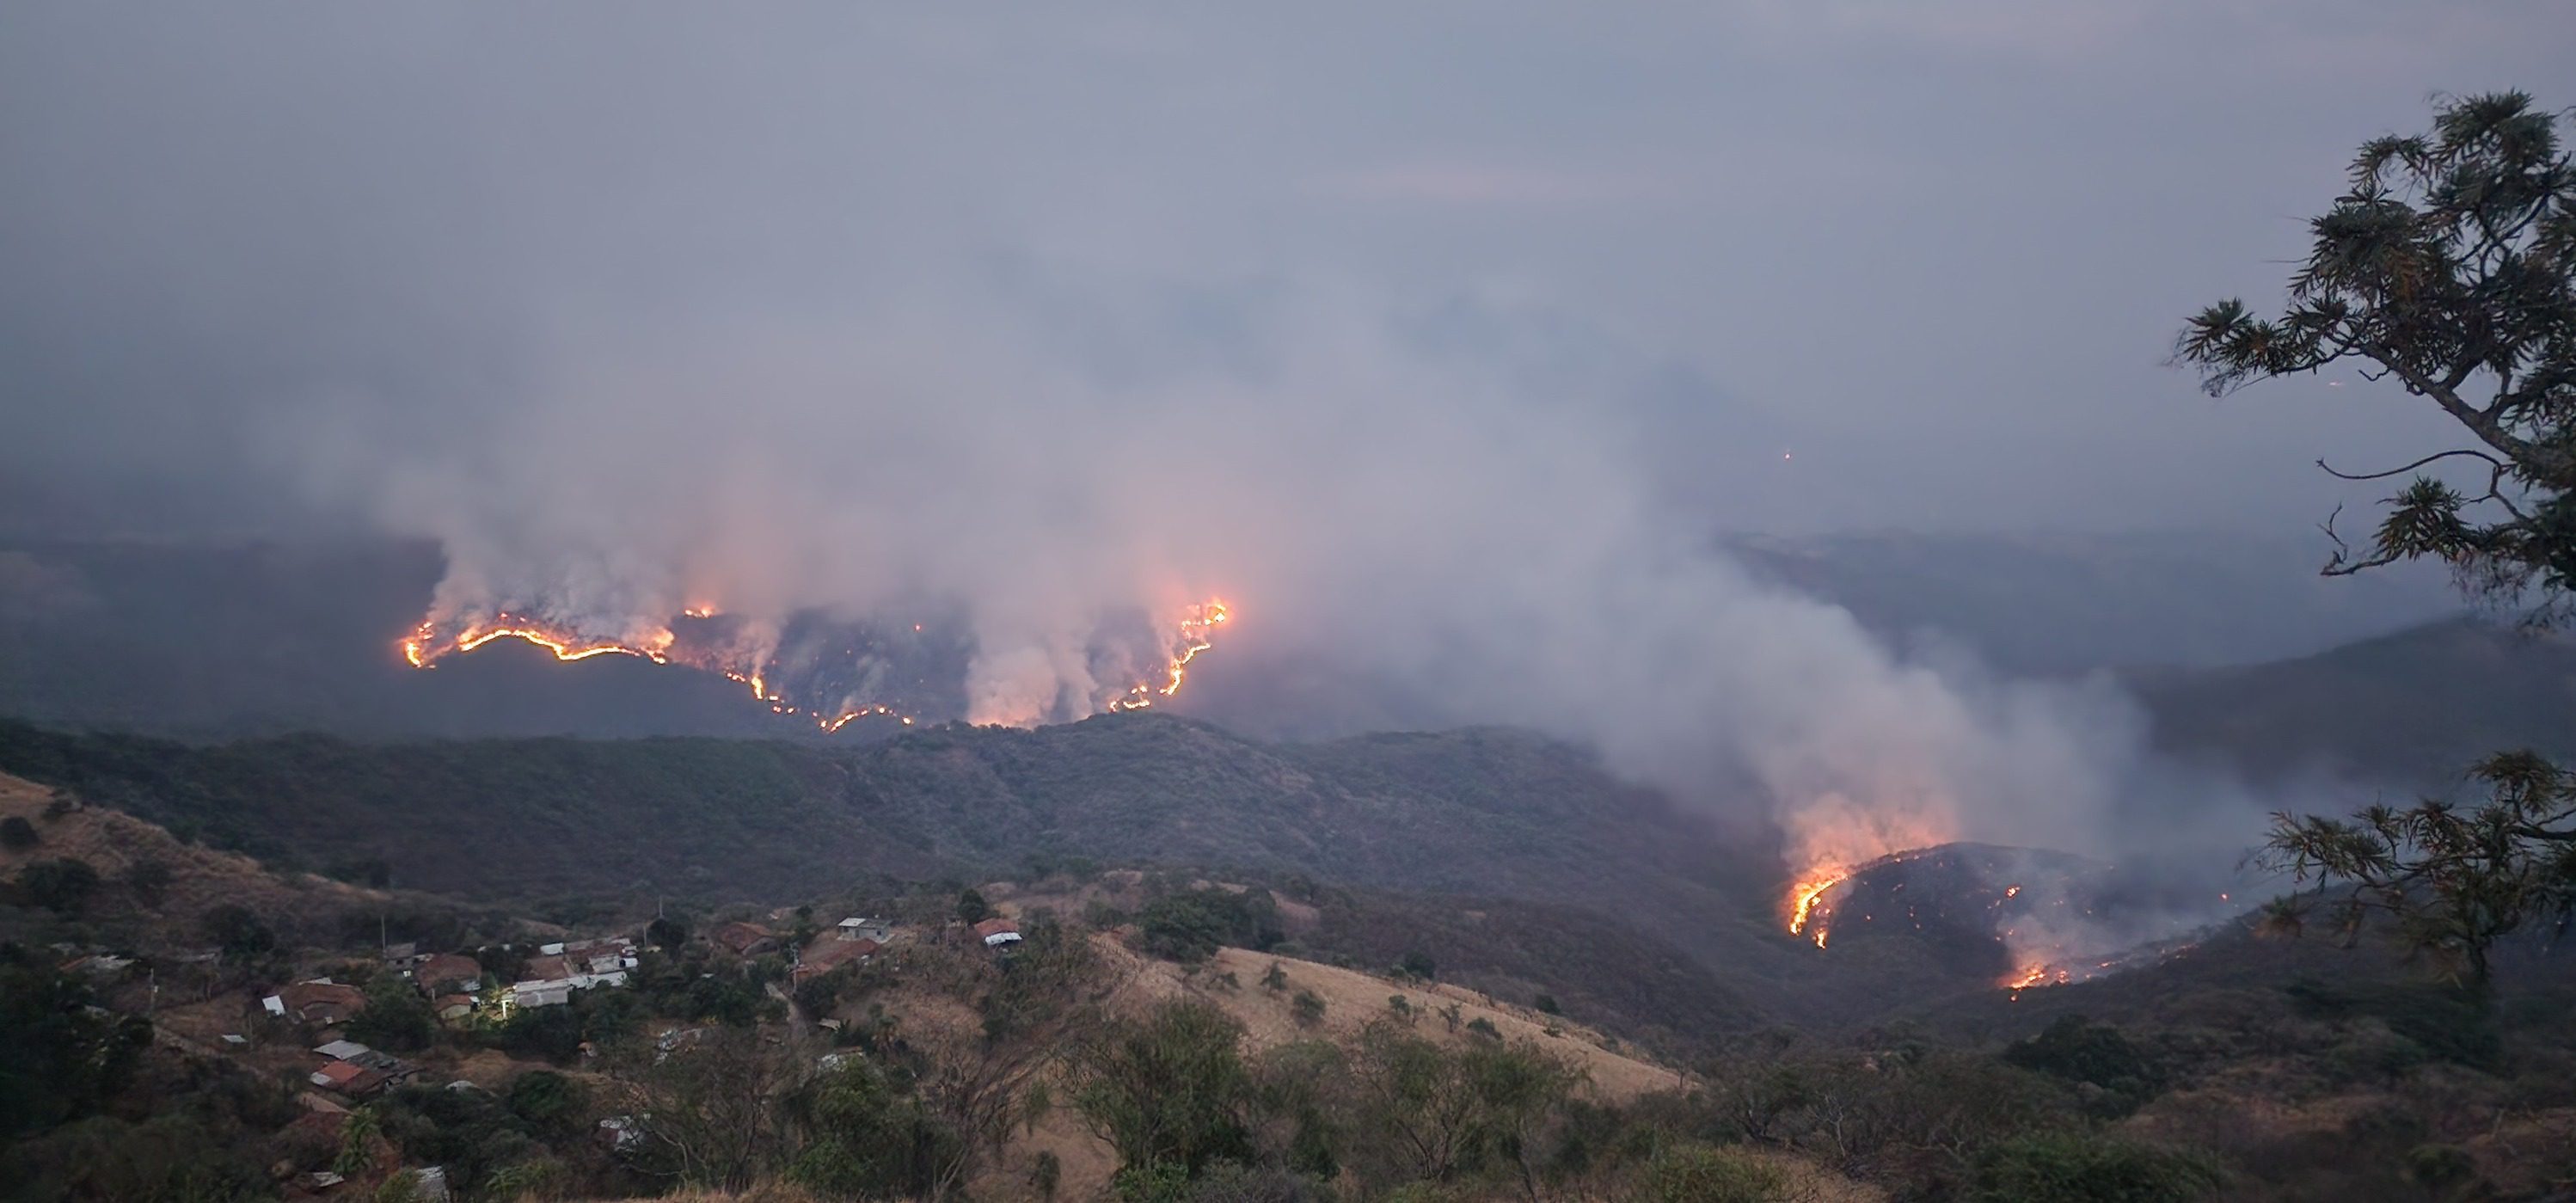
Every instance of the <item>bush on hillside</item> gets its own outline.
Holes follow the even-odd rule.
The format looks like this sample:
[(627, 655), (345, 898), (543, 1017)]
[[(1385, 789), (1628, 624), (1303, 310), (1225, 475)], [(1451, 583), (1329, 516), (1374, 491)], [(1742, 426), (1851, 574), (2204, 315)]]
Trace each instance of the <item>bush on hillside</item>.
[(74, 858), (56, 858), (29, 863), (22, 871), (17, 884), (18, 892), (28, 905), (42, 908), (66, 917), (79, 915), (102, 880), (96, 869), (85, 861)]
[(2162, 1076), (2143, 1050), (2113, 1026), (2093, 1023), (2081, 1015), (2070, 1014), (2059, 1017), (2037, 1035), (2011, 1045), (2002, 1053), (2005, 1062), (2072, 1082), (2095, 1086), (2105, 1093), (2096, 1111), (2110, 1118), (2133, 1111), (2160, 1090)]
[(1662, 1150), (1650, 1161), (1643, 1176), (1640, 1198), (1651, 1203), (1771, 1203), (1787, 1198), (1787, 1177), (1780, 1169), (1745, 1153), (1699, 1144), (1681, 1144)]
[(2023, 1135), (1987, 1148), (1975, 1161), (1968, 1198), (1980, 1203), (2062, 1203), (2067, 1200), (2085, 1200), (2097, 1203), (2183, 1203), (2208, 1197), (2222, 1183), (2218, 1170), (2200, 1158), (2076, 1131)]
[(1235, 892), (1210, 888), (1170, 893), (1147, 902), (1139, 917), (1143, 950), (1151, 955), (1184, 963), (1203, 961), (1224, 945), (1262, 951), (1277, 945), (1283, 936), (1273, 900), (1266, 891)]

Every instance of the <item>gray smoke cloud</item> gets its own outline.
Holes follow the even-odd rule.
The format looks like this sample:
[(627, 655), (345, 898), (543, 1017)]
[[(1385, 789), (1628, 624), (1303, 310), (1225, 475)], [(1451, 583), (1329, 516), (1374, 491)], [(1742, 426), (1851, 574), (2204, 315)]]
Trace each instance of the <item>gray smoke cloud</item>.
[(1198, 671), (1291, 660), (1361, 693), (1389, 688), (1430, 700), (1411, 720), (1522, 725), (1593, 744), (1619, 769), (1703, 798), (1717, 781), (1750, 777), (1779, 809), (1796, 858), (1854, 864), (1894, 849), (1959, 837), (2096, 851), (2150, 765), (2139, 714), (2108, 684), (1995, 680), (1968, 662), (1901, 659), (1838, 607), (1756, 581), (1719, 553), (1638, 452), (1659, 418), (1605, 384), (1445, 352), (1383, 298), (1349, 284), (1272, 281), (1218, 347), (1109, 293), (1092, 314), (1158, 367), (1103, 369), (1007, 295), (912, 293), (903, 310), (749, 323), (677, 337), (567, 330), (539, 356), (548, 366), (506, 423), (425, 447), (396, 408), (329, 397), (274, 432), (326, 503), (359, 507), (389, 531), (438, 539), (452, 560), (438, 603), (447, 610), (536, 612), (586, 633), (637, 639), (689, 605), (711, 604), (775, 631), (806, 610), (863, 619), (935, 597), (962, 609), (971, 636), (965, 686), (971, 720), (1025, 725), (1087, 715), (1150, 664), (1150, 651), (1100, 677), (1100, 634), (1125, 614), (1168, 619), (1210, 596), (1228, 600), (1235, 618)]
[[(782, 7), (764, 19), (688, 6), (12, 6), (0, 16), (0, 304), (5, 513), (147, 528), (329, 523), (436, 539), (451, 557), (442, 610), (531, 608), (600, 636), (639, 639), (700, 602), (745, 618), (755, 654), (791, 642), (798, 614), (955, 616), (972, 654), (956, 687), (973, 717), (1022, 722), (1082, 714), (1153, 670), (1182, 608), (1221, 595), (1237, 616), (1209, 663), (1294, 672), (1305, 704), (1419, 721), (1516, 723), (1595, 743), (1622, 769), (1708, 798), (1746, 780), (1810, 850), (1947, 835), (2095, 850), (2148, 802), (2228, 792), (2153, 761), (2133, 707), (2105, 685), (2001, 681), (1956, 658), (1898, 655), (1835, 607), (1756, 581), (1707, 546), (1710, 530), (2302, 523), (2327, 504), (2307, 461), (2402, 462), (2439, 434), (2439, 415), (2356, 409), (2328, 380), (2222, 411), (2157, 362), (2176, 316), (2224, 291), (2263, 292), (2355, 140), (2420, 121), (2425, 91), (2545, 81), (2572, 29), (2565, 5), (1954, 3), (1849, 2), (1692, 7), (1436, 6), (1399, 19), (1370, 6), (1259, 15)], [(889, 686), (873, 666), (849, 675), (849, 701)]]

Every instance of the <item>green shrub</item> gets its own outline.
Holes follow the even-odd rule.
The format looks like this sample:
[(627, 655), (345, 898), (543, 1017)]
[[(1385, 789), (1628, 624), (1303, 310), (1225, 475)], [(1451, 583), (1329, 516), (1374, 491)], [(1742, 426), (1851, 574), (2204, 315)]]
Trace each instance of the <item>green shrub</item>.
[(2007, 1063), (2072, 1082), (2094, 1086), (2107, 1093), (2095, 1110), (2110, 1118), (2129, 1113), (2155, 1095), (2161, 1085), (2161, 1075), (2144, 1052), (2117, 1029), (2073, 1014), (2061, 1016), (2037, 1035), (2009, 1046), (2002, 1055)]
[(2446, 1191), (2467, 1182), (2475, 1176), (2475, 1163), (2470, 1154), (2459, 1147), (2443, 1144), (2429, 1143), (2416, 1146), (2405, 1156), (2404, 1175), (2408, 1180), (2436, 1192)]
[(202, 935), (217, 945), (224, 960), (236, 962), (255, 960), (273, 951), (277, 945), (275, 934), (254, 912), (239, 904), (225, 904), (210, 909), (201, 916), (199, 926)]
[(0, 821), (0, 846), (13, 851), (22, 851), (36, 846), (41, 838), (31, 822), (22, 816), (14, 815)]
[(1229, 945), (1265, 951), (1279, 942), (1283, 935), (1270, 894), (1264, 891), (1234, 892), (1210, 888), (1173, 893), (1150, 900), (1139, 915), (1144, 950), (1152, 955), (1187, 964), (1204, 960), (1220, 947)]
[(22, 870), (18, 883), (18, 890), (28, 904), (66, 916), (77, 915), (100, 883), (100, 877), (93, 866), (77, 858), (58, 858), (30, 863)]
[(2080, 1199), (2092, 1203), (2182, 1203), (2207, 1197), (2221, 1183), (2217, 1170), (2200, 1158), (2074, 1132), (2023, 1135), (1990, 1147), (1975, 1160), (1969, 1197), (1979, 1203), (2059, 1203)]
[(1326, 1003), (1310, 990), (1300, 990), (1293, 998), (1291, 1004), (1292, 1018), (1301, 1026), (1313, 1026), (1322, 1020), (1326, 1012)]
[(1639, 1198), (1656, 1203), (1769, 1203), (1787, 1198), (1787, 1180), (1783, 1170), (1744, 1153), (1695, 1143), (1672, 1146), (1661, 1151), (1647, 1164)]

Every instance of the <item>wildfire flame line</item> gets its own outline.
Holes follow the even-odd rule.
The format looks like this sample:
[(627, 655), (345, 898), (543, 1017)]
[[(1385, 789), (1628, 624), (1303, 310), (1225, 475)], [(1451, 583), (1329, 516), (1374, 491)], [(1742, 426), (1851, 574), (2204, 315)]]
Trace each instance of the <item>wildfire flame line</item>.
[(629, 655), (667, 664), (667, 651), (675, 636), (665, 629), (643, 646), (632, 646), (611, 640), (584, 637), (504, 612), (495, 615), (490, 626), (475, 623), (449, 641), (439, 643), (434, 624), (425, 620), (400, 644), (407, 662), (415, 668), (426, 668), (445, 655), (469, 652), (502, 638), (516, 638), (547, 650), (559, 661), (572, 662), (609, 654)]
[[(1792, 908), (1787, 928), (1792, 935), (1806, 933), (1816, 905), (1825, 893), (1849, 879), (1850, 871), (1839, 869), (1821, 870), (1826, 875), (1802, 880), (1793, 885), (1790, 896)], [(1825, 926), (1819, 924), (1812, 933), (1811, 939), (1820, 949), (1826, 947), (1829, 933)]]
[(1131, 711), (1152, 707), (1156, 696), (1168, 697), (1177, 693), (1184, 683), (1188, 665), (1201, 653), (1211, 649), (1213, 630), (1230, 620), (1229, 610), (1223, 600), (1213, 600), (1193, 608), (1179, 621), (1177, 642), (1167, 668), (1167, 680), (1157, 689), (1149, 681), (1133, 685), (1123, 696), (1109, 700), (1108, 708), (1113, 711)]
[(1837, 864), (1816, 865), (1799, 874), (1791, 886), (1786, 899), (1787, 931), (1805, 935), (1820, 949), (1828, 946), (1832, 907), (1826, 896), (1835, 889), (1859, 874), (1885, 866), (1910, 861), (1926, 854), (1931, 849), (1909, 849), (1888, 854), (1854, 867)]
[[(665, 627), (638, 644), (586, 635), (552, 624), (504, 611), (473, 622), (452, 636), (442, 636), (435, 621), (426, 619), (398, 644), (405, 661), (414, 668), (429, 669), (446, 656), (467, 653), (501, 639), (517, 639), (548, 651), (557, 661), (574, 662), (604, 655), (629, 655), (660, 664), (672, 663), (671, 649), (677, 637)], [(1213, 646), (1213, 631), (1231, 619), (1227, 605), (1219, 599), (1191, 607), (1178, 622), (1163, 680), (1139, 682), (1106, 703), (1106, 710), (1129, 711), (1150, 707), (1156, 698), (1176, 695), (1186, 680), (1188, 665)], [(748, 687), (755, 700), (769, 705), (774, 714), (810, 716), (824, 733), (836, 732), (860, 718), (890, 717), (909, 727), (917, 720), (880, 703), (860, 705), (829, 713), (803, 710), (769, 687), (768, 672), (773, 666), (692, 662), (690, 666), (709, 669)], [(712, 605), (691, 605), (682, 611), (682, 618), (712, 619), (719, 611)]]

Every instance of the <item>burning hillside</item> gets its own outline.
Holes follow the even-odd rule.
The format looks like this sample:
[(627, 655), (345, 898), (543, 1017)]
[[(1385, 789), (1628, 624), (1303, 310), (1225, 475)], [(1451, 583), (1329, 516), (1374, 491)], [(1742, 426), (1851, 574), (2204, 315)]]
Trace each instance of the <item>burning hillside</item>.
[(1792, 887), (1788, 928), (1824, 949), (1879, 938), (1904, 938), (1926, 946), (1943, 962), (2012, 990), (2085, 980), (2172, 956), (2192, 945), (2177, 934), (2212, 908), (2183, 889), (2113, 864), (2068, 853), (1970, 843), (1948, 843), (1889, 854), (1845, 872), (1802, 879)]
[(917, 621), (850, 621), (807, 610), (778, 623), (725, 612), (714, 604), (692, 604), (664, 620), (628, 620), (611, 632), (590, 624), (540, 617), (541, 606), (426, 617), (398, 646), (407, 664), (424, 669), (500, 640), (517, 640), (545, 650), (562, 663), (616, 654), (718, 674), (747, 687), (754, 700), (778, 714), (807, 718), (825, 733), (868, 719), (907, 725), (958, 719), (1019, 725), (1105, 712), (1144, 709), (1178, 694), (1195, 659), (1212, 648), (1215, 632), (1231, 618), (1225, 602), (1212, 600), (1188, 606), (1160, 625), (1139, 619), (1101, 623), (1084, 643), (1046, 668), (1080, 687), (1038, 704), (1001, 713), (979, 702), (969, 680), (981, 653), (972, 631), (952, 613), (944, 611)]

